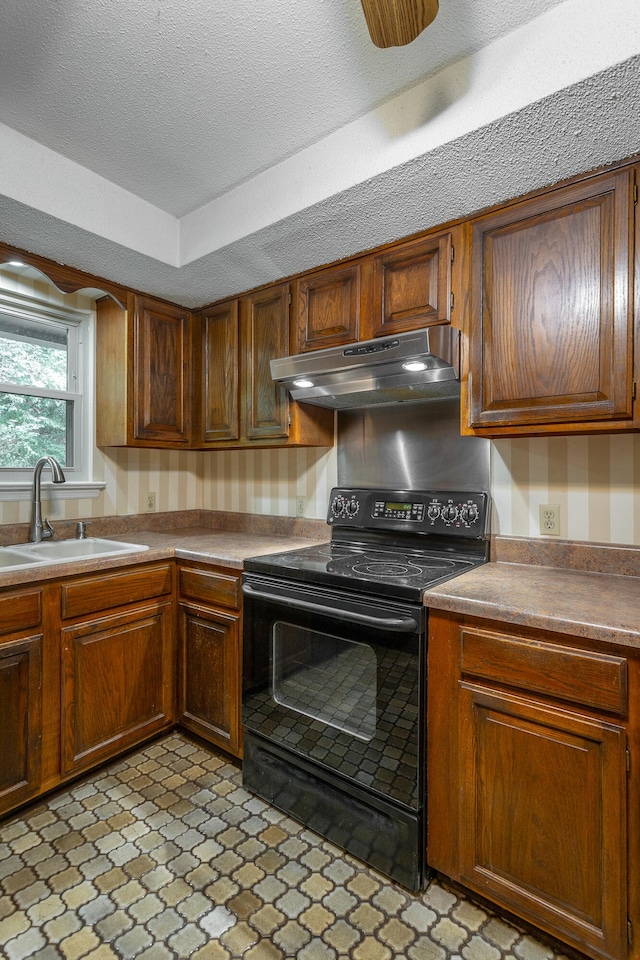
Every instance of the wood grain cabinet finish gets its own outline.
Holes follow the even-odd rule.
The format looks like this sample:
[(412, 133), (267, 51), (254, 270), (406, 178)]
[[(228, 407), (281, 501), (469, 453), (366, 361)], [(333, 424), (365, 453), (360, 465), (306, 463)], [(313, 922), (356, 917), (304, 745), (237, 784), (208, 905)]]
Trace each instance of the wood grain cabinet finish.
[(43, 637), (41, 633), (29, 636), (7, 637), (0, 640), (0, 814), (38, 794), (41, 782), (42, 704), (42, 683)]
[(171, 601), (136, 605), (120, 612), (88, 619), (64, 628), (62, 632), (62, 750), (61, 765), (63, 774), (76, 773), (107, 759), (170, 726), (174, 719), (173, 610)]
[(293, 294), (297, 321), (292, 352), (299, 353), (355, 342), (359, 339), (360, 329), (361, 267), (357, 264), (325, 269), (298, 279), (295, 285)]
[(258, 440), (287, 438), (289, 431), (289, 403), (287, 391), (271, 379), (270, 359), (288, 355), (289, 346), (289, 285), (285, 284), (264, 290), (241, 300), (241, 318), (243, 369), (243, 377), (241, 411), (242, 421), (242, 435), (250, 440)]
[(237, 441), (239, 437), (239, 347), (238, 300), (233, 300), (223, 304), (209, 308), (197, 316), (197, 337), (200, 343), (200, 376), (195, 378), (199, 383), (199, 418), (195, 440), (199, 444), (206, 445), (223, 441)]
[(198, 414), (192, 446), (205, 449), (281, 447), (286, 446), (331, 446), (333, 442), (333, 417), (330, 411), (298, 404), (289, 400), (286, 391), (271, 379), (270, 359), (289, 354), (289, 284), (284, 284), (238, 299), (215, 305), (194, 316), (195, 341), (202, 345), (195, 375)]
[(161, 448), (183, 448), (191, 446), (192, 385), (191, 370), (191, 315), (180, 308), (131, 293), (128, 298), (126, 310), (113, 300), (106, 298), (97, 302), (96, 351), (96, 442), (98, 446), (133, 446)]
[(182, 726), (236, 756), (241, 756), (241, 622), (240, 606), (241, 600), (240, 575), (230, 570), (211, 571), (181, 565), (179, 573), (180, 597), (179, 614), (178, 691), (178, 720)]
[(634, 424), (633, 308), (634, 206), (633, 202), (634, 168), (626, 168), (559, 188), (506, 207), (475, 220), (472, 227), (472, 267), (468, 428), (489, 436), (628, 428)]
[(174, 445), (188, 446), (190, 438), (190, 315), (183, 309), (136, 296), (134, 300), (134, 339), (132, 385), (133, 391), (134, 440), (160, 441)]
[[(577, 638), (513, 634), (437, 612), (430, 617), (428, 750), (429, 814), (428, 861), (433, 867), (593, 958), (627, 958), (627, 660), (576, 648)], [(529, 670), (525, 648), (533, 654)]]
[[(375, 337), (417, 329), (434, 324), (448, 323), (451, 319), (452, 299), (452, 264), (454, 256), (453, 235), (451, 229), (419, 240), (402, 242), (395, 248), (374, 257), (371, 263), (372, 276), (367, 293), (367, 304), (365, 315), (367, 320), (366, 337)], [(458, 256), (462, 256), (462, 251), (458, 248)]]

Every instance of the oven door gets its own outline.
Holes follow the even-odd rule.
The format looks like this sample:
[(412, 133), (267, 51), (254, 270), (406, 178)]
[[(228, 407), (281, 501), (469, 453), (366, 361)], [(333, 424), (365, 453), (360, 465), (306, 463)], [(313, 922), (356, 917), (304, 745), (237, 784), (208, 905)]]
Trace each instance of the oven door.
[(325, 770), (340, 780), (414, 812), (421, 808), (423, 793), (423, 749), (426, 677), (425, 652), (425, 611), (423, 606), (361, 596), (247, 573), (243, 577), (243, 722), (245, 730), (300, 758), (307, 765)]

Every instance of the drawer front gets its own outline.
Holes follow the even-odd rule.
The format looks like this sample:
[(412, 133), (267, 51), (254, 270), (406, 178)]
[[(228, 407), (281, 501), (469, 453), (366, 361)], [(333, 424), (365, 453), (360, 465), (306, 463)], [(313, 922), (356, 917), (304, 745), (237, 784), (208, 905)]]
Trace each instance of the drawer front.
[(141, 568), (85, 577), (65, 584), (62, 588), (62, 619), (68, 619), (94, 613), (143, 600), (147, 600), (171, 593), (172, 587), (172, 564), (159, 564)]
[(239, 610), (241, 603), (241, 577), (212, 571), (198, 570), (191, 568), (179, 567), (179, 592), (182, 597), (188, 597), (215, 605), (220, 605)]
[(0, 634), (8, 634), (37, 626), (41, 623), (42, 611), (41, 590), (33, 590), (17, 593), (8, 593), (0, 596)]
[(624, 658), (575, 649), (538, 640), (530, 640), (514, 636), (493, 634), (487, 632), (461, 629), (461, 666), (463, 675), (487, 680), (620, 715), (627, 713), (627, 662)]

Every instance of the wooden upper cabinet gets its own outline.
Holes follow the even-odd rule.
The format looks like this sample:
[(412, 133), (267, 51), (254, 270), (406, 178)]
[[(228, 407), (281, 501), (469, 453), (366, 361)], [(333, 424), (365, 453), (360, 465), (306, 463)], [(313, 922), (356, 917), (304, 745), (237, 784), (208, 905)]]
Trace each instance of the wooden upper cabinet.
[(197, 442), (205, 444), (239, 439), (239, 410), (238, 403), (239, 381), (239, 353), (238, 300), (234, 300), (204, 310), (198, 318), (200, 347), (201, 351), (199, 373), (200, 386), (199, 397), (199, 418), (197, 432)]
[[(370, 267), (372, 274), (367, 292), (366, 328), (363, 332), (363, 339), (412, 330), (435, 324), (447, 323), (451, 320), (452, 298), (452, 265), (455, 255), (452, 229), (444, 232), (437, 232), (419, 240), (404, 242), (386, 252), (373, 257)], [(456, 255), (461, 256), (462, 252), (459, 248)], [(456, 234), (461, 234), (461, 230), (456, 228)]]
[(157, 441), (187, 446), (189, 442), (190, 412), (190, 315), (181, 308), (136, 296), (134, 300), (134, 343), (132, 360), (133, 366), (133, 439)]
[(287, 437), (289, 428), (289, 402), (286, 390), (272, 380), (270, 369), (270, 359), (289, 355), (289, 284), (282, 284), (243, 298), (240, 303), (243, 368), (243, 383), (241, 409), (242, 435), (248, 439), (255, 440)]
[(627, 168), (553, 190), (479, 218), (472, 226), (472, 270), (468, 426), (488, 435), (565, 431), (572, 429), (613, 429), (633, 426), (633, 266), (634, 244), (633, 168)]
[(186, 447), (190, 444), (191, 376), (191, 315), (179, 307), (131, 294), (126, 309), (108, 297), (97, 302), (96, 353), (96, 442), (98, 446)]
[(354, 342), (359, 339), (360, 325), (361, 270), (360, 263), (347, 266), (330, 268), (299, 278), (295, 285), (294, 296), (297, 324), (294, 330), (292, 353), (299, 353)]

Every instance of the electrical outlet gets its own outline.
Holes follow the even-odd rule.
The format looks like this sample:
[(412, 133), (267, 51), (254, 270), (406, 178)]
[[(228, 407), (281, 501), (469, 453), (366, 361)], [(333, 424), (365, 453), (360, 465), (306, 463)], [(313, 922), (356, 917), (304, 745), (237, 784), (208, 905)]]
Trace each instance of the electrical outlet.
[(145, 512), (152, 512), (156, 511), (156, 492), (147, 492), (145, 500)]
[(539, 517), (540, 531), (541, 535), (560, 536), (560, 526), (559, 505), (555, 504), (541, 504), (539, 507)]
[(305, 511), (306, 505), (304, 497), (296, 497), (296, 517), (305, 517)]

